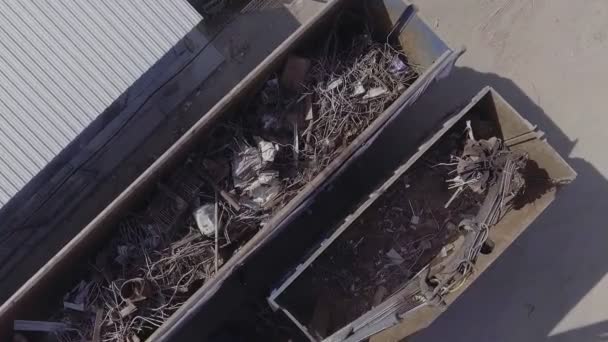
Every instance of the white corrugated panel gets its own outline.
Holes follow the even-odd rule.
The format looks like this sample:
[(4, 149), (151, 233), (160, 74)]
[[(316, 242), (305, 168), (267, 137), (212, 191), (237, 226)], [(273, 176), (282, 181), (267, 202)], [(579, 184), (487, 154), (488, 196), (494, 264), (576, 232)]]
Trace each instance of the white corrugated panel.
[(202, 18), (185, 0), (0, 0), (0, 208), (13, 196), (131, 85), (196, 25)]

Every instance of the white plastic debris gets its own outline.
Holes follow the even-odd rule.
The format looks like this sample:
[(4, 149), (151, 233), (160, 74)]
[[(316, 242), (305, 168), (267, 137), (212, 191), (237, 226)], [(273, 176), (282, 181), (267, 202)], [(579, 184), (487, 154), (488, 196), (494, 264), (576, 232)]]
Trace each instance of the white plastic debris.
[(258, 172), (262, 166), (262, 158), (257, 148), (251, 147), (246, 147), (246, 148), (237, 153), (236, 154), (233, 160), (233, 178), (235, 187), (240, 188), (246, 187), (252, 179), (256, 178)]
[(215, 235), (215, 229), (216, 231), (215, 222), (215, 204), (206, 204), (195, 210), (194, 215), (195, 220), (198, 227), (201, 232), (204, 236), (211, 237)]
[(279, 175), (279, 171), (275, 171), (269, 170), (270, 171), (265, 171), (261, 172), (258, 178), (258, 181), (263, 185), (271, 185), (274, 181), (278, 179)]
[(353, 94), (352, 92), (351, 97), (356, 97), (362, 95), (366, 93), (366, 89), (365, 88), (359, 80), (355, 85), (353, 89)]
[(394, 265), (399, 265), (403, 263), (404, 262), (404, 258), (393, 248), (386, 253), (386, 255), (389, 259), (391, 264)]
[(261, 155), (262, 162), (265, 163), (269, 163), (274, 162), (276, 154), (277, 154), (278, 150), (278, 145), (268, 141), (266, 141), (262, 139), (258, 139), (258, 147), (260, 151)]
[(413, 225), (418, 225), (420, 222), (420, 217), (416, 215), (413, 215), (411, 218), (410, 223)]
[(367, 92), (363, 97), (363, 99), (373, 99), (377, 97), (381, 96), (387, 93), (387, 90), (383, 88), (379, 87), (378, 87), (368, 90)]
[(253, 197), (253, 201), (260, 205), (261, 207), (265, 207), (268, 203), (275, 199), (279, 194), (281, 189), (280, 184), (276, 179), (272, 184), (268, 185), (263, 185), (259, 187), (252, 193)]
[(273, 200), (279, 195), (281, 188), (281, 184), (278, 178), (278, 172), (263, 172), (258, 179), (249, 186), (246, 190), (248, 195), (255, 206), (260, 207), (265, 207), (269, 202)]
[(395, 55), (391, 61), (391, 63), (389, 67), (389, 72), (393, 74), (401, 74), (407, 72), (409, 69), (408, 65), (403, 61), (399, 55)]

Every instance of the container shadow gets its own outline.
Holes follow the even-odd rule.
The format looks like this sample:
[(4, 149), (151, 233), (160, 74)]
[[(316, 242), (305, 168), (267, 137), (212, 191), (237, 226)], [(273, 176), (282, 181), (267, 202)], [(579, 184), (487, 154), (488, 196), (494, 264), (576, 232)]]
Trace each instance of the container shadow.
[[(602, 174), (589, 161), (579, 158), (568, 158), (577, 142), (568, 138), (543, 110), (510, 80), (495, 74), (478, 72), (469, 68), (457, 67), (449, 76), (434, 87), (424, 98), (432, 100), (434, 107), (452, 108), (475, 94), (486, 85), (492, 86), (526, 118), (545, 132), (549, 142), (578, 173), (577, 179), (559, 192), (555, 201), (475, 283), (442, 315), (426, 329), (407, 339), (411, 342), (442, 341), (540, 341), (555, 342), (586, 341), (606, 341), (608, 337), (608, 321), (556, 333), (558, 326), (606, 275), (608, 267), (605, 262), (608, 258), (608, 231), (605, 227), (608, 183)], [(403, 337), (399, 325), (384, 333), (382, 341), (397, 341)]]

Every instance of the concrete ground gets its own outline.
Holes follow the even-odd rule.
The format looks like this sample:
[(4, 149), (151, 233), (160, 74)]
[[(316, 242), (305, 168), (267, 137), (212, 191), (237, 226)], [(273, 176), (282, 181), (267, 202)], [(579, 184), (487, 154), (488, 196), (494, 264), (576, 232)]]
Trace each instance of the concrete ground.
[[(605, 222), (608, 215), (608, 154), (606, 148), (608, 117), (606, 111), (608, 70), (606, 64), (608, 53), (608, 2), (604, 0), (586, 0), (574, 2), (565, 0), (415, 0), (420, 12), (451, 46), (465, 45), (467, 49), (450, 78), (436, 88), (437, 98), (450, 104), (471, 96), (486, 84), (494, 87), (521, 113), (547, 133), (549, 142), (563, 155), (579, 174), (577, 180), (563, 191), (554, 203), (503, 255), (494, 265), (431, 326), (408, 340), (412, 342), (463, 341), (525, 342), (529, 341), (566, 342), (585, 342), (608, 341), (608, 227)], [(401, 338), (398, 327), (384, 334), (386, 341), (397, 341)]]

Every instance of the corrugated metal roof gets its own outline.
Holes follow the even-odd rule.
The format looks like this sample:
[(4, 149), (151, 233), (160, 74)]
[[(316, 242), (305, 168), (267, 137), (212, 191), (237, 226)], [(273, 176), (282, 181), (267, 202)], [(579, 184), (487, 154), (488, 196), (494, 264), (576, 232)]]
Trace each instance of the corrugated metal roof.
[(47, 1), (25, 0), (0, 0), (0, 209), (86, 127), (201, 20), (201, 16), (184, 0), (59, 0)]

